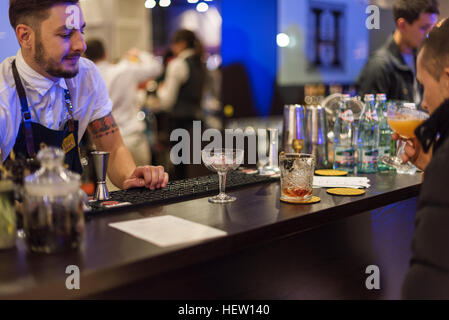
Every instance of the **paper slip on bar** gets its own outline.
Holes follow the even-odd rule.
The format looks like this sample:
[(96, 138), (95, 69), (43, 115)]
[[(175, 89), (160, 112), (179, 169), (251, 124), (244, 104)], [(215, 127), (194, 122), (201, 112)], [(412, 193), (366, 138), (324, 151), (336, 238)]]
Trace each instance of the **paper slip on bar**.
[(332, 195), (345, 196), (360, 196), (365, 194), (366, 192), (366, 191), (358, 189), (346, 188), (335, 188), (331, 189), (328, 189), (327, 192), (328, 193)]
[(311, 204), (318, 203), (322, 200), (320, 198), (316, 196), (312, 196), (312, 198), (308, 201), (298, 201), (283, 199), (281, 198), (280, 200), (283, 202), (293, 204)]
[(109, 224), (110, 227), (120, 230), (142, 240), (147, 241), (160, 247), (166, 247), (196, 241), (219, 237), (227, 235), (227, 232), (197, 223), (173, 216), (167, 215), (123, 222)]
[(313, 181), (313, 187), (316, 188), (369, 188), (370, 186), (368, 178), (364, 177), (334, 177), (318, 176), (314, 176)]

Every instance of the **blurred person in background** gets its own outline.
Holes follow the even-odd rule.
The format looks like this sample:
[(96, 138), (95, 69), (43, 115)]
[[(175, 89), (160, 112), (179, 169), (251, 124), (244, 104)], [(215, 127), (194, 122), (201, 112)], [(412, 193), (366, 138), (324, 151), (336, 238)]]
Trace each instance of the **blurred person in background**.
[[(206, 77), (206, 67), (204, 61), (204, 50), (202, 44), (193, 31), (181, 29), (174, 34), (171, 44), (171, 50), (174, 56), (168, 64), (166, 70), (163, 82), (160, 83), (155, 95), (150, 98), (149, 103), (149, 107), (156, 112), (162, 112), (164, 111), (169, 113), (170, 133), (175, 129), (182, 128), (187, 130), (192, 133), (193, 125), (193, 121), (198, 120), (202, 120), (202, 106)], [(175, 166), (175, 178), (179, 179), (187, 177), (187, 169), (185, 165), (180, 164)]]
[(151, 163), (151, 151), (149, 142), (145, 132), (146, 127), (144, 122), (139, 120), (137, 116), (141, 106), (138, 100), (138, 88), (140, 84), (156, 78), (162, 73), (162, 66), (160, 62), (149, 53), (132, 48), (116, 65), (108, 62), (106, 51), (103, 42), (97, 39), (91, 39), (86, 42), (87, 46), (85, 56), (96, 64), (100, 71), (104, 79), (109, 92), (110, 97), (113, 103), (112, 113), (122, 134), (125, 145), (130, 150), (137, 165), (147, 165)]
[(393, 14), (396, 25), (396, 29), (393, 35), (388, 38), (384, 45), (373, 54), (362, 71), (357, 81), (359, 96), (363, 97), (366, 94), (386, 93), (388, 100), (399, 100), (413, 102), (418, 105), (421, 103), (422, 93), (422, 89), (418, 84), (416, 80), (416, 53), (429, 32), (437, 21), (439, 12), (439, 5), (437, 0), (396, 0), (393, 6)]
[(205, 86), (202, 106), (204, 122), (206, 128), (213, 128), (219, 130), (223, 129), (222, 113), (223, 111), (221, 98), (222, 76), (221, 57), (218, 55), (213, 55), (208, 58)]
[(159, 111), (170, 111), (173, 128), (182, 128), (189, 129), (192, 125), (192, 121), (201, 119), (201, 106), (206, 76), (206, 68), (203, 60), (204, 56), (203, 47), (200, 41), (192, 31), (182, 29), (175, 33), (172, 40), (171, 49), (174, 57), (168, 64), (163, 82), (161, 82), (156, 93), (156, 99), (152, 101), (152, 109)]

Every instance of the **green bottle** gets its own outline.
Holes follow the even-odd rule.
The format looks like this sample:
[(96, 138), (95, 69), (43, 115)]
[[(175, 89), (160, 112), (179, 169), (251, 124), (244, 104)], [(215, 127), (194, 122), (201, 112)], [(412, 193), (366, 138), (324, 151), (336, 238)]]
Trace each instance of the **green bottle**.
[(358, 146), (357, 173), (378, 173), (378, 161), (379, 131), (379, 121), (375, 104), (375, 96), (372, 94), (365, 94), (365, 104), (360, 117), (357, 142)]
[(381, 161), (383, 156), (390, 156), (396, 149), (396, 142), (391, 139), (393, 132), (390, 127), (387, 120), (387, 99), (385, 94), (376, 94), (376, 109), (379, 120), (379, 143), (378, 150), (379, 156), (378, 167), (379, 171), (389, 171), (395, 169), (389, 166), (388, 166)]

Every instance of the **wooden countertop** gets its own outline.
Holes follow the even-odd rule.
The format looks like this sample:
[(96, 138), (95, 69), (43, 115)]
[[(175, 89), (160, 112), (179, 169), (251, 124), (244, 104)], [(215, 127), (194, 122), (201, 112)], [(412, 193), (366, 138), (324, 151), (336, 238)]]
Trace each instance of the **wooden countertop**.
[[(86, 233), (82, 250), (53, 255), (29, 254), (22, 239), (18, 239), (16, 249), (0, 251), (0, 299), (61, 299), (82, 298), (118, 288), (135, 282), (199, 263), (210, 261), (249, 247), (255, 247), (364, 212), (414, 197), (418, 195), (421, 182), (421, 175), (397, 175), (393, 172), (373, 175), (367, 175), (371, 181), (371, 186), (363, 197), (341, 197), (328, 195), (324, 189), (315, 189), (313, 193), (321, 198), (321, 202), (313, 205), (296, 205), (281, 203), (279, 182), (275, 182), (243, 188), (229, 193), (237, 197), (237, 202), (225, 205), (210, 204), (206, 197), (172, 204), (151, 206), (132, 211), (124, 210), (91, 218), (86, 223)], [(107, 225), (111, 223), (162, 215), (172, 215), (226, 231), (228, 235), (220, 238), (166, 248), (161, 248), (112, 228)], [(78, 265), (81, 271), (81, 290), (67, 290), (65, 285), (66, 277), (65, 270), (68, 265)]]

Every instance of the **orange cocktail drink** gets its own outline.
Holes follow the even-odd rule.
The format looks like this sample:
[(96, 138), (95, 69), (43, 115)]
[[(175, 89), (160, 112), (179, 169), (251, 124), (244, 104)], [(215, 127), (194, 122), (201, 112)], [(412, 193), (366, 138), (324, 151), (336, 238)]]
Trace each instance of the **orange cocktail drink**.
[(410, 139), (415, 137), (415, 133), (414, 132), (418, 126), (419, 126), (426, 120), (424, 119), (415, 118), (407, 117), (395, 117), (393, 118), (388, 118), (388, 123), (392, 130), (399, 134), (402, 138), (406, 139)]
[(416, 172), (416, 168), (411, 162), (404, 163), (401, 155), (403, 154), (405, 145), (406, 144), (405, 140), (411, 139), (415, 138), (415, 130), (428, 119), (428, 114), (422, 111), (417, 110), (415, 104), (400, 102), (393, 102), (388, 106), (387, 119), (388, 123), (391, 129), (398, 134), (401, 138), (399, 142), (396, 156), (390, 156), (386, 155), (381, 158), (381, 161), (385, 164), (396, 169), (396, 172), (400, 174), (413, 174)]

